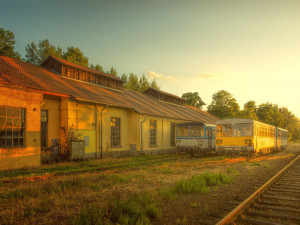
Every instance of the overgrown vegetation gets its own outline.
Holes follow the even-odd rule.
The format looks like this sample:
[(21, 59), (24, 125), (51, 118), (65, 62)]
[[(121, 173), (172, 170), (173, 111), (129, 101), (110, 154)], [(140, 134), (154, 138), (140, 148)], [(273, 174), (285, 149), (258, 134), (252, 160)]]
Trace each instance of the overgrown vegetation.
[[(146, 192), (140, 195), (135, 194), (122, 201), (122, 200), (117, 199), (104, 206), (97, 205), (88, 206), (81, 211), (78, 216), (75, 216), (72, 221), (73, 225), (94, 224), (111, 224), (132, 225), (141, 224), (145, 225), (150, 224), (151, 219), (156, 219), (162, 216), (160, 204), (163, 202), (174, 200), (179, 194), (200, 192), (205, 194), (209, 192), (211, 187), (216, 187), (222, 184), (229, 184), (233, 181), (230, 177), (222, 173), (207, 173), (209, 172), (178, 181), (174, 185), (174, 186), (156, 191), (152, 193)], [(193, 203), (190, 207), (197, 207), (197, 203)]]

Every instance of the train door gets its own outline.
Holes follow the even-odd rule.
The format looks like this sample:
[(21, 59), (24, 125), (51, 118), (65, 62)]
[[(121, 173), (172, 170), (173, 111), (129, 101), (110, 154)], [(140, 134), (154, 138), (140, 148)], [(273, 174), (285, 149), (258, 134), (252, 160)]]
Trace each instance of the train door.
[(208, 127), (207, 128), (208, 145), (208, 151), (212, 151), (212, 128)]

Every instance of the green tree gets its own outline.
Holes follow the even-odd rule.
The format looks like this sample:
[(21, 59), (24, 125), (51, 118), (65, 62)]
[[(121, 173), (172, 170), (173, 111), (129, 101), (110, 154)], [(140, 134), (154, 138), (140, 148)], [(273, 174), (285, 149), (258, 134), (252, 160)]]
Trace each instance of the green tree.
[(182, 98), (186, 100), (186, 104), (193, 106), (194, 106), (201, 109), (204, 105), (207, 105), (202, 101), (201, 97), (200, 97), (198, 92), (187, 92), (183, 94), (182, 93)]
[(115, 68), (113, 67), (111, 67), (110, 71), (106, 72), (109, 74), (113, 76), (118, 77), (118, 74)]
[(131, 72), (128, 78), (127, 86), (126, 88), (130, 90), (140, 91), (139, 90), (139, 80), (138, 76), (132, 73)]
[(150, 85), (150, 87), (156, 89), (156, 90), (160, 90), (160, 87), (157, 82), (156, 79), (153, 79)]
[(211, 103), (208, 107), (207, 112), (221, 119), (239, 117), (239, 106), (235, 98), (233, 98), (232, 94), (224, 90), (222, 90), (213, 94)]
[(88, 67), (89, 64), (88, 59), (78, 47), (76, 47), (70, 46), (72, 47), (68, 47), (66, 52), (63, 53), (62, 58), (68, 61), (76, 64), (79, 65), (86, 67)]
[(90, 64), (90, 68), (97, 71), (102, 72), (104, 72), (103, 67), (98, 64), (95, 65), (95, 66), (92, 64)]
[(147, 90), (150, 86), (150, 84), (146, 77), (143, 75), (142, 74), (142, 78), (141, 76), (138, 83), (138, 91), (143, 92)]
[(49, 55), (53, 55), (58, 57), (62, 57), (62, 50), (60, 47), (56, 47), (50, 44), (49, 40), (47, 39), (38, 42), (37, 46), (34, 42), (30, 42), (32, 43), (26, 45), (25, 49), (26, 53), (25, 57), (25, 61), (32, 63), (36, 65), (40, 65)]
[(279, 108), (276, 104), (274, 105), (271, 103), (266, 103), (259, 105), (259, 106), (256, 113), (259, 121), (272, 125), (280, 127), (283, 127), (284, 125), (284, 118)]
[(0, 28), (0, 55), (12, 58), (19, 59), (17, 60), (21, 59), (21, 57), (19, 53), (15, 51), (15, 44), (14, 33), (9, 30), (5, 30), (4, 28)]
[(256, 106), (256, 102), (254, 101), (248, 101), (248, 102), (244, 104), (244, 109), (240, 111), (240, 117), (243, 118), (258, 120), (258, 118), (256, 114), (257, 107)]

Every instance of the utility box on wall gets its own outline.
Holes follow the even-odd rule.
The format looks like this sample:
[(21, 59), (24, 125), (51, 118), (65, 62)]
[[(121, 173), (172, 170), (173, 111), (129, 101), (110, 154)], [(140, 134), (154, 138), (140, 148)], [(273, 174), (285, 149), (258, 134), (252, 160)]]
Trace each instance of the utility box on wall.
[(68, 144), (69, 149), (70, 153), (70, 160), (74, 160), (83, 159), (85, 158), (85, 141), (69, 141)]

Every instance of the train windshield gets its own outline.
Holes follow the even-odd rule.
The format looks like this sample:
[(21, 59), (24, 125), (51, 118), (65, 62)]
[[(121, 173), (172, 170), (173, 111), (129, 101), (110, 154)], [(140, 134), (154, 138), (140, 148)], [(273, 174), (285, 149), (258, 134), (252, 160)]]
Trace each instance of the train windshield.
[(239, 123), (235, 124), (221, 124), (217, 125), (217, 136), (222, 137), (231, 137), (236, 136), (247, 137), (252, 136), (253, 133), (252, 124), (244, 123)]
[(188, 137), (189, 135), (189, 127), (178, 127), (177, 132), (177, 137)]

